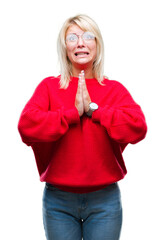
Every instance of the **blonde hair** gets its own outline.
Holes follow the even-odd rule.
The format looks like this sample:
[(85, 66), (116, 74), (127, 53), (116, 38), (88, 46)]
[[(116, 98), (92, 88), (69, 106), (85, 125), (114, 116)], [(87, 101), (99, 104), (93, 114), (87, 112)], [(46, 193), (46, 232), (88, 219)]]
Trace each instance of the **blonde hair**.
[(72, 77), (72, 64), (67, 56), (65, 39), (66, 35), (66, 32), (71, 25), (75, 24), (80, 27), (83, 31), (88, 31), (92, 32), (95, 36), (96, 38), (97, 54), (96, 59), (93, 64), (93, 74), (100, 84), (101, 84), (104, 79), (103, 73), (104, 63), (104, 46), (103, 41), (100, 30), (94, 20), (89, 17), (90, 16), (84, 15), (77, 15), (75, 16), (70, 18), (66, 20), (62, 27), (58, 37), (57, 44), (57, 50), (59, 58), (60, 66), (60, 71), (61, 75), (60, 82), (60, 87), (63, 88), (67, 88), (69, 84), (70, 78), (71, 75)]

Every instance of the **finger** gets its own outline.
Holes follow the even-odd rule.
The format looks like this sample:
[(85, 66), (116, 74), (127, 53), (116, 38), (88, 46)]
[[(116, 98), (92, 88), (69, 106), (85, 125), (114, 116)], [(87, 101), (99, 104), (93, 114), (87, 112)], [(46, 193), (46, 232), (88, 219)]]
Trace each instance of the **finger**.
[(82, 80), (82, 76), (80, 72), (79, 76), (79, 80), (77, 81), (81, 82)]
[(82, 89), (84, 94), (87, 94), (87, 90), (88, 92), (86, 85), (86, 83), (84, 82), (82, 82)]
[(79, 76), (79, 80), (78, 84), (80, 89), (83, 90), (83, 86), (85, 82), (84, 76), (80, 73)]
[(82, 88), (83, 80), (82, 81), (82, 77), (79, 73), (78, 87), (81, 88)]
[(85, 74), (83, 69), (80, 74), (81, 74), (83, 80), (85, 80)]
[(82, 85), (82, 90), (83, 98), (88, 99), (86, 100), (90, 101), (90, 98), (88, 90), (86, 84), (84, 71), (83, 69), (79, 75), (80, 83), (82, 84), (81, 87)]
[(85, 79), (84, 75), (82, 75), (81, 80), (83, 92), (84, 90), (87, 94), (88, 92)]
[(82, 96), (82, 83), (80, 73), (79, 75), (78, 86), (77, 90), (77, 94), (81, 94)]
[(85, 82), (85, 74), (83, 69), (81, 72), (81, 79), (84, 84)]
[(86, 86), (85, 77), (83, 69), (79, 75), (79, 81), (82, 86), (83, 89), (86, 90), (87, 90)]
[(85, 81), (85, 75), (83, 69), (79, 74), (79, 81), (81, 82)]

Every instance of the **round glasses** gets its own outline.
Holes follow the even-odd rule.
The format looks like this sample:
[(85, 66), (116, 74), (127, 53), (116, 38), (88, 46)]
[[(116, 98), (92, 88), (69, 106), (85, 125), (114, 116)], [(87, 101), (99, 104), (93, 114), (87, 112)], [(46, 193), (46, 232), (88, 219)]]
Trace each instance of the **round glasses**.
[(73, 43), (77, 43), (79, 39), (79, 37), (81, 37), (83, 41), (88, 42), (89, 42), (95, 39), (95, 35), (93, 33), (89, 32), (84, 32), (82, 35), (78, 35), (74, 33), (68, 34), (66, 38), (66, 42)]

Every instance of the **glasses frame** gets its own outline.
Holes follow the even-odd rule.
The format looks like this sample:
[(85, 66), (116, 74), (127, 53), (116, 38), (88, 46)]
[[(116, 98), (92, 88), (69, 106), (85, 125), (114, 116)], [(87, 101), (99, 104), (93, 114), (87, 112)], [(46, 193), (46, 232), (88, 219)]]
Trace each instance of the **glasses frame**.
[[(67, 43), (68, 41), (68, 43), (77, 44), (79, 40), (80, 36), (82, 40), (87, 43), (96, 39), (95, 35), (91, 32), (87, 31), (83, 33), (84, 34), (79, 35), (75, 33), (71, 33), (66, 36), (66, 38), (65, 42)], [(69, 40), (69, 36), (76, 36), (75, 40)], [(84, 35), (85, 37), (88, 33), (92, 38), (86, 39), (85, 39)]]

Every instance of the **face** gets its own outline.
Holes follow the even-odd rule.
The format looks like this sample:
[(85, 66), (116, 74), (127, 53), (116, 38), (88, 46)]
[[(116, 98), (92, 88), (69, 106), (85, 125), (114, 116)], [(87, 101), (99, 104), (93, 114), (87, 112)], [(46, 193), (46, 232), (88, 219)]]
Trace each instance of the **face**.
[[(92, 71), (93, 63), (95, 60), (97, 52), (97, 49), (95, 37), (92, 38), (92, 36), (90, 33), (84, 34), (84, 31), (76, 25), (71, 25), (68, 29), (66, 33), (66, 47), (67, 55), (72, 64), (72, 67), (75, 68), (80, 68), (85, 70), (85, 68), (91, 68), (91, 72)], [(72, 39), (72, 35), (69, 34), (73, 34), (74, 33), (73, 37)], [(71, 35), (71, 39), (70, 37)]]

